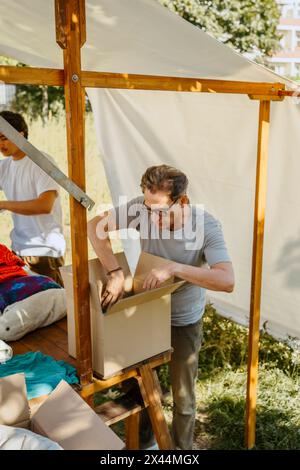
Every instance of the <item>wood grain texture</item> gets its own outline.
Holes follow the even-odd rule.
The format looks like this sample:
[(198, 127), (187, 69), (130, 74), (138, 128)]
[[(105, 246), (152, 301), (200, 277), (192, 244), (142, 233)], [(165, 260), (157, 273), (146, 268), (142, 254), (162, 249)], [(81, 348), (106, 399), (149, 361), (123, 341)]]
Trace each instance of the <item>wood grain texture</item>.
[(139, 368), (140, 375), (142, 380), (148, 403), (148, 412), (151, 422), (153, 430), (160, 450), (168, 450), (173, 449), (173, 444), (167, 424), (165, 418), (161, 402), (160, 397), (159, 391), (156, 386), (156, 381), (154, 376), (154, 372), (149, 364), (145, 364)]
[[(65, 79), (65, 90), (68, 160), (68, 176), (73, 181), (83, 190), (85, 190), (85, 159), (84, 136), (84, 116), (85, 100), (84, 89), (81, 83), (81, 51), (82, 39), (80, 31), (83, 19), (80, 15), (80, 0), (61, 1), (62, 5), (59, 10), (60, 14), (65, 7), (65, 18), (59, 19), (60, 23), (66, 22), (66, 45), (63, 51)], [(85, 385), (92, 382), (92, 365), (89, 294), (88, 259), (87, 230), (87, 222), (86, 209), (71, 196), (70, 201), (73, 281), (77, 362), (77, 366), (81, 384)], [(81, 9), (83, 4), (81, 1)]]
[(252, 449), (255, 443), (256, 411), (258, 371), (259, 335), (260, 312), (261, 298), (262, 270), (264, 233), (267, 181), (268, 146), (269, 140), (270, 114), (270, 101), (261, 101), (259, 108), (258, 142), (257, 151), (256, 183), (253, 238), (252, 265), (251, 293), (250, 310), (249, 337), (248, 372), (247, 383), (246, 416), (246, 434), (245, 436), (247, 448)]
[(72, 357), (68, 355), (67, 348), (67, 332), (57, 325), (60, 324), (66, 323), (66, 319), (64, 319), (47, 327), (36, 330), (26, 335), (18, 341), (14, 341), (9, 343), (13, 350), (14, 356), (32, 351), (39, 351), (52, 357), (57, 360), (63, 360), (75, 366), (76, 366), (76, 362)]
[[(216, 80), (198, 78), (191, 78), (126, 74), (103, 72), (81, 71), (81, 83), (83, 87), (88, 87), (121, 89), (171, 91), (201, 93), (201, 92), (212, 93), (222, 93), (245, 94), (254, 99), (261, 99), (263, 98), (280, 101), (286, 96), (293, 96), (292, 92), (285, 91), (285, 85), (280, 83), (264, 83)], [(64, 85), (64, 70), (41, 68), (0, 66), (0, 80), (6, 83), (41, 84), (42, 85)]]
[(9, 84), (18, 84), (39, 85), (60, 86), (64, 86), (64, 71), (60, 69), (42, 68), (24, 67), (4, 66), (0, 66), (0, 81)]

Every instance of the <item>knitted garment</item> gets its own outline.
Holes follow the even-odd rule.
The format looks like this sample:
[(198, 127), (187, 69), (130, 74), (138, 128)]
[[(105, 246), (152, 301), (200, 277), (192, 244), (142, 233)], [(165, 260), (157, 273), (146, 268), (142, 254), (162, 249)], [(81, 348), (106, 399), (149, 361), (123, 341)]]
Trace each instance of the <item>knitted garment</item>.
[(22, 267), (26, 265), (23, 261), (4, 245), (0, 243), (0, 283), (9, 279), (27, 275), (26, 271)]

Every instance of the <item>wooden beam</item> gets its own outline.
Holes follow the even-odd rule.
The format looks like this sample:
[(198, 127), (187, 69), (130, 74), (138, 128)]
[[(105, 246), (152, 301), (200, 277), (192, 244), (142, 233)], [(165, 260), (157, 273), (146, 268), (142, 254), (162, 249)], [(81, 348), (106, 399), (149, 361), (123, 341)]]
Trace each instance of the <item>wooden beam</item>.
[(95, 407), (94, 410), (108, 426), (110, 426), (134, 414), (138, 414), (143, 408), (142, 404), (138, 400), (132, 399), (132, 397), (127, 394), (110, 401), (104, 403)]
[(143, 364), (139, 369), (140, 374), (143, 384), (144, 388), (144, 392), (146, 395), (146, 401), (144, 398), (144, 401), (148, 402), (148, 412), (151, 422), (152, 428), (154, 433), (160, 450), (168, 450), (173, 449), (173, 444), (165, 418), (160, 398), (159, 392), (156, 387), (156, 381), (154, 376), (154, 372), (149, 364)]
[(140, 413), (136, 413), (128, 416), (125, 421), (125, 427), (126, 445), (126, 449), (129, 450), (135, 450), (139, 449), (139, 429), (140, 417)]
[(198, 78), (190, 78), (143, 75), (99, 72), (86, 71), (82, 73), (82, 82), (85, 87), (148, 90), (174, 91), (185, 92), (198, 92), (221, 93), (232, 93), (258, 95), (278, 96), (278, 90), (285, 90), (285, 85), (281, 83), (264, 83), (218, 80), (214, 80)]
[[(285, 97), (286, 96), (280, 95), (275, 96), (267, 95), (255, 95), (249, 94), (248, 96), (251, 100), (268, 101), (283, 101)], [(280, 90), (277, 92), (280, 93)]]
[(249, 449), (253, 448), (255, 441), (256, 410), (258, 372), (259, 334), (260, 313), (262, 274), (264, 230), (267, 183), (267, 171), (268, 149), (270, 118), (270, 101), (261, 101), (259, 109), (258, 144), (257, 157), (256, 180), (253, 245), (250, 313), (249, 336), (248, 368), (247, 389), (246, 414), (246, 445)]
[(80, 34), (80, 46), (82, 47), (86, 41), (86, 15), (85, 0), (79, 0), (79, 20), (80, 26), (79, 24)]
[[(285, 85), (280, 83), (264, 83), (217, 80), (213, 80), (198, 78), (169, 77), (127, 74), (111, 73), (105, 72), (81, 71), (81, 86), (88, 87), (122, 89), (150, 90), (167, 91), (221, 93), (244, 94), (253, 96), (266, 97), (276, 100), (278, 96), (283, 97), (285, 92)], [(15, 83), (49, 85), (64, 85), (64, 71), (57, 69), (22, 67), (0, 66), (0, 80), (6, 83)], [(61, 44), (63, 40), (60, 24), (57, 34), (57, 41)]]
[(300, 96), (300, 86), (297, 86), (299, 87), (295, 90), (280, 90), (279, 92), (279, 96), (286, 97), (290, 97), (299, 98)]
[[(56, 33), (56, 41), (60, 46), (64, 50), (67, 46), (67, 21), (66, 10), (65, 6), (66, 1), (55, 1), (55, 11)], [(78, 0), (78, 14), (75, 20), (79, 23), (80, 46), (81, 48), (86, 41), (86, 23), (85, 4), (85, 0)]]
[(66, 7), (65, 2), (56, 0), (55, 3), (55, 15), (56, 37), (56, 41), (59, 46), (64, 50), (67, 46), (67, 26)]
[[(84, 398), (97, 392), (105, 390), (131, 378), (136, 378), (138, 374), (138, 368), (146, 361), (142, 361), (141, 363), (136, 364), (109, 378), (105, 379), (100, 379), (96, 377), (93, 378), (93, 383), (81, 388), (81, 396)], [(161, 353), (149, 359), (149, 363), (151, 368), (156, 368), (163, 364), (170, 362), (172, 350), (170, 350), (163, 353)]]
[[(84, 128), (84, 114), (85, 102), (84, 89), (81, 85), (81, 62), (80, 51), (81, 45), (79, 0), (56, 0), (56, 10), (64, 18), (60, 18), (57, 24), (57, 36), (61, 39), (61, 25), (65, 20), (66, 46), (63, 50), (64, 57), (65, 87), (67, 130), (68, 160), (69, 176), (81, 189), (85, 190)], [(89, 290), (87, 232), (87, 224), (86, 209), (73, 198), (70, 198), (71, 230), (74, 300), (77, 362), (81, 383), (84, 386), (92, 382), (92, 366)]]
[(60, 86), (64, 86), (64, 70), (59, 69), (43, 68), (24, 67), (6, 66), (0, 66), (0, 81), (9, 84), (20, 84), (37, 85)]
[(85, 399), (87, 397), (101, 391), (105, 390), (118, 384), (123, 382), (124, 381), (137, 376), (137, 371), (135, 370), (129, 371), (131, 372), (121, 374), (112, 378), (104, 380), (103, 379), (99, 379), (95, 377), (93, 379), (93, 383), (82, 387), (82, 389), (80, 393), (81, 397)]

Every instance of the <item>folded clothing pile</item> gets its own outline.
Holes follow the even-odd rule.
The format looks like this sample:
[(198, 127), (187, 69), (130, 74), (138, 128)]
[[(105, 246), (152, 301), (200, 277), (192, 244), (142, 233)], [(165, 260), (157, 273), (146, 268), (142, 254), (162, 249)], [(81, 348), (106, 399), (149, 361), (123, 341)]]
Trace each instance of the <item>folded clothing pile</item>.
[(23, 261), (4, 245), (0, 243), (0, 282), (6, 281), (9, 279), (15, 278), (21, 276), (26, 276), (27, 274), (23, 267), (26, 265)]
[(0, 243), (0, 340), (9, 341), (15, 341), (37, 328), (46, 326), (63, 318), (66, 314), (66, 299), (65, 290), (52, 279), (46, 276), (28, 274), (23, 268), (24, 262), (4, 245)]

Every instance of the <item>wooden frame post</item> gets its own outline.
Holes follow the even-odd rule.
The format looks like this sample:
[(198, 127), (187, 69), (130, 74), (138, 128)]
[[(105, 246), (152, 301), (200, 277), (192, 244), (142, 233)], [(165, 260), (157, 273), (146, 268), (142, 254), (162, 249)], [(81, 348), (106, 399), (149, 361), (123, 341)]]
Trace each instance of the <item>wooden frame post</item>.
[(255, 441), (256, 413), (257, 386), (258, 380), (258, 363), (259, 341), (260, 308), (261, 300), (262, 269), (263, 253), (263, 247), (267, 181), (267, 172), (268, 150), (270, 119), (270, 100), (261, 100), (259, 110), (258, 143), (257, 155), (256, 184), (253, 241), (252, 264), (251, 296), (250, 309), (249, 338), (248, 365), (246, 412), (246, 445), (249, 449), (253, 448)]
[[(85, 97), (81, 81), (81, 63), (80, 50), (85, 41), (85, 7), (84, 0), (55, 0), (56, 26), (56, 38), (57, 42), (63, 50), (64, 60), (64, 85), (65, 89), (68, 162), (69, 176), (81, 189), (85, 190), (84, 125)], [(71, 232), (75, 320), (76, 340), (76, 351), (79, 377), (82, 385), (86, 385), (92, 382), (92, 363), (89, 294), (88, 259), (87, 230), (87, 222), (86, 209), (73, 198), (70, 198)]]

